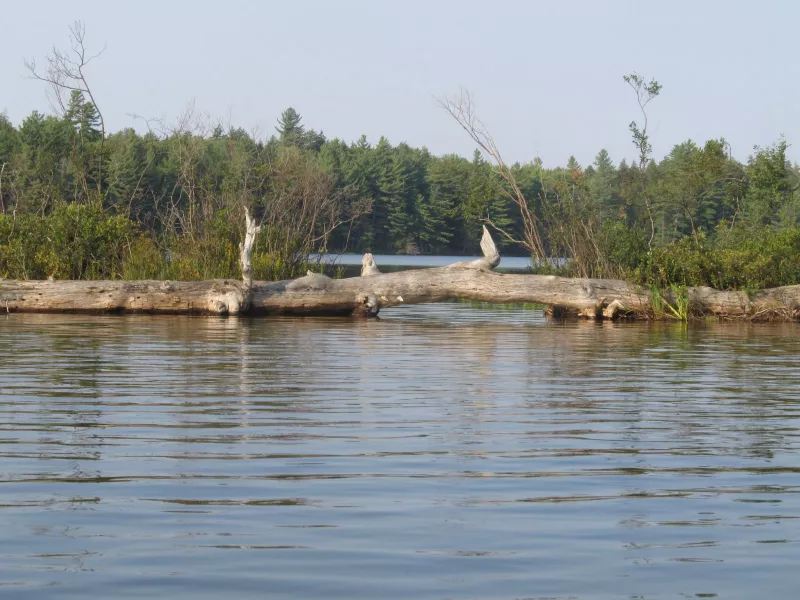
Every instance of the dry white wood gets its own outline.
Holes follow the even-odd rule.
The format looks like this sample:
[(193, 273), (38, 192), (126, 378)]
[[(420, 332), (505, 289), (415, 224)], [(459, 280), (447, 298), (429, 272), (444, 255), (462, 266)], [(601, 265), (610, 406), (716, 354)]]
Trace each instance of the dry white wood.
[(245, 288), (249, 289), (252, 285), (253, 281), (252, 265), (251, 260), (252, 253), (258, 234), (261, 230), (261, 226), (257, 224), (249, 208), (245, 208), (245, 235), (243, 243), (240, 246), (240, 260), (242, 268), (242, 277)]
[(450, 268), (457, 267), (466, 267), (484, 270), (492, 270), (500, 263), (501, 257), (491, 236), (486, 226), (484, 225), (480, 244), (484, 257), (470, 261), (454, 263)]
[(227, 314), (237, 314), (240, 312), (245, 312), (249, 309), (252, 296), (253, 277), (252, 264), (252, 252), (258, 235), (261, 230), (261, 226), (257, 224), (253, 215), (249, 207), (245, 207), (245, 236), (243, 241), (240, 246), (240, 260), (242, 271), (242, 276), (243, 284), (241, 293), (242, 297), (239, 305), (235, 307), (235, 312), (231, 311), (232, 306), (223, 299), (218, 302), (219, 308)]
[(362, 263), (361, 276), (364, 277), (374, 275), (382, 273), (377, 266), (372, 253), (365, 253), (362, 258)]

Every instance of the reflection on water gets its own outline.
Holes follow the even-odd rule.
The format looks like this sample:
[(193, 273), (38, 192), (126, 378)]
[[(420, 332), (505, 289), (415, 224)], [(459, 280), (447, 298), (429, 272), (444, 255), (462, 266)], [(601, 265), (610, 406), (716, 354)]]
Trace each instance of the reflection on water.
[(398, 598), (794, 598), (799, 557), (800, 346), (797, 326), (714, 325), (690, 327), (637, 324), (549, 323), (539, 311), (482, 307), (456, 303), (389, 310), (380, 321), (310, 318), (252, 320), (178, 317), (102, 317), (14, 314), (0, 319), (0, 598), (254, 597)]

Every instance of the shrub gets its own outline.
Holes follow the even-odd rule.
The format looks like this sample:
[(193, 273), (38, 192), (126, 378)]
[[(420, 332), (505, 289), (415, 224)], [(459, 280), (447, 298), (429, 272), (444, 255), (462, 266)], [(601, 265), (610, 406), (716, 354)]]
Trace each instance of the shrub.
[(137, 230), (134, 223), (123, 217), (107, 215), (99, 205), (85, 204), (58, 204), (50, 215), (43, 217), (36, 215), (0, 215), (0, 273), (3, 277), (22, 279), (44, 279), (50, 276), (59, 279), (112, 279), (119, 278), (125, 251)]
[(778, 230), (768, 227), (756, 229), (739, 229), (732, 232), (719, 232), (713, 240), (709, 240), (705, 235), (683, 238), (663, 247), (654, 248), (631, 273), (631, 279), (643, 284), (654, 285), (665, 288), (675, 285), (684, 286), (708, 286), (723, 290), (736, 289), (754, 290), (800, 283), (800, 228), (796, 227)]

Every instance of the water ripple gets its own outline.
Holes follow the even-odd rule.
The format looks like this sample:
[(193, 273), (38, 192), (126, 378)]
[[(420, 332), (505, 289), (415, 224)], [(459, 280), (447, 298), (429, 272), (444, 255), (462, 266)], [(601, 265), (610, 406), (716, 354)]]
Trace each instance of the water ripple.
[(427, 598), (586, 598), (795, 597), (794, 575), (800, 555), (800, 371), (797, 325), (711, 325), (553, 323), (531, 307), (493, 307), (468, 302), (396, 309), (377, 321), (314, 318), (234, 319), (141, 316), (9, 315), (0, 322), (0, 511), (4, 543), (0, 553), (0, 598), (162, 597), (181, 598), (256, 597)]

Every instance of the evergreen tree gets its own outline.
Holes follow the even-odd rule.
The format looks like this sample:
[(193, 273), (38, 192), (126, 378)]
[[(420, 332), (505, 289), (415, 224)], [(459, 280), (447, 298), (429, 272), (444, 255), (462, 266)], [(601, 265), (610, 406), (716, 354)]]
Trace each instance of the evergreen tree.
[[(474, 150), (473, 159), (469, 166), (466, 201), (461, 206), (464, 233), (461, 242), (463, 250), (472, 253), (479, 252), (479, 243), (483, 224), (487, 220), (496, 227), (508, 231), (512, 229), (514, 221), (511, 215), (510, 199), (503, 193), (497, 176), (492, 167), (483, 157), (479, 150)], [(505, 247), (508, 242), (504, 235), (496, 239), (497, 245), (501, 248)]]
[(8, 208), (11, 201), (11, 194), (8, 184), (4, 190), (2, 182), (11, 180), (11, 161), (18, 151), (19, 138), (18, 133), (5, 114), (0, 113), (0, 213), (4, 213)]
[(385, 208), (382, 203), (378, 191), (377, 181), (379, 168), (378, 161), (378, 154), (368, 142), (366, 136), (362, 135), (357, 142), (350, 147), (349, 160), (344, 170), (347, 181), (351, 183), (360, 195), (369, 199), (371, 203), (371, 211), (362, 217), (355, 233), (360, 242), (359, 249), (376, 252), (385, 248), (385, 241), (382, 235), (383, 223), (385, 219)]
[(607, 151), (603, 148), (595, 158), (593, 171), (588, 178), (589, 191), (594, 204), (601, 218), (608, 218), (621, 219), (625, 217), (625, 211), (618, 201), (616, 193), (617, 181), (617, 171)]
[(710, 231), (718, 221), (722, 212), (725, 175), (727, 171), (727, 160), (723, 148), (724, 140), (709, 140), (702, 149), (690, 140), (676, 146), (657, 168), (657, 180), (654, 186), (655, 193), (654, 198), (657, 211), (665, 215), (665, 223), (671, 221), (673, 225), (665, 234), (674, 237), (689, 235), (697, 236), (700, 231)]
[(626, 224), (630, 226), (638, 224), (644, 225), (643, 221), (647, 219), (644, 206), (639, 201), (641, 182), (638, 173), (638, 169), (635, 163), (631, 163), (631, 166), (623, 159), (620, 163), (617, 170), (617, 184), (615, 187), (615, 193), (619, 199), (620, 209), (620, 214), (624, 212)]
[(301, 124), (302, 118), (294, 108), (290, 107), (283, 111), (278, 121), (276, 131), (278, 132), (280, 141), (288, 145), (297, 145), (301, 139), (304, 132), (304, 126)]
[(146, 160), (146, 151), (144, 143), (134, 130), (128, 129), (113, 135), (109, 137), (107, 146), (109, 153), (106, 200), (107, 205), (115, 208), (119, 212), (135, 214), (144, 209), (141, 203), (144, 196), (144, 190), (141, 184), (145, 174)]
[(376, 149), (378, 163), (377, 184), (377, 193), (373, 210), (377, 213), (376, 229), (384, 232), (386, 249), (392, 251), (404, 251), (413, 238), (411, 227), (413, 220), (408, 200), (408, 192), (406, 183), (407, 173), (405, 162), (399, 154), (391, 146), (385, 138), (381, 138)]
[(427, 200), (420, 203), (420, 216), (421, 224), (420, 239), (425, 250), (431, 252), (442, 252), (450, 250), (463, 251), (464, 236), (463, 212), (459, 209), (468, 195), (469, 163), (458, 155), (448, 155), (432, 160), (428, 171), (429, 196)]
[(19, 204), (23, 207), (44, 210), (55, 202), (69, 197), (65, 190), (70, 189), (70, 175), (67, 168), (70, 154), (72, 132), (69, 123), (52, 116), (45, 116), (35, 111), (24, 120), (19, 130), (19, 138), (21, 142), (21, 161), (24, 166), (24, 178), (27, 182), (27, 191)]
[(317, 153), (325, 142), (325, 137), (321, 132), (317, 132), (313, 130), (308, 130), (301, 124), (302, 118), (296, 110), (289, 106), (280, 116), (276, 130), (278, 132), (280, 142), (285, 145), (298, 147), (305, 150)]
[(19, 135), (17, 131), (5, 114), (0, 113), (0, 166), (9, 163), (18, 150)]
[(100, 140), (101, 135), (100, 128), (100, 120), (96, 107), (90, 102), (86, 101), (82, 92), (77, 90), (73, 90), (71, 96), (64, 114), (64, 120), (70, 123), (76, 135), (79, 144), (82, 146), (87, 143)]

